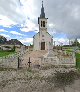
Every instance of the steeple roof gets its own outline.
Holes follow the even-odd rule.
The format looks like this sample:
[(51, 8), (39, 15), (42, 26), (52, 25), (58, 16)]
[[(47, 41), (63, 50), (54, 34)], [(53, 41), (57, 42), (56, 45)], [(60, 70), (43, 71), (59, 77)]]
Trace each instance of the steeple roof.
[(45, 14), (43, 5), (43, 1), (42, 0), (42, 4), (41, 11), (40, 18), (45, 18)]

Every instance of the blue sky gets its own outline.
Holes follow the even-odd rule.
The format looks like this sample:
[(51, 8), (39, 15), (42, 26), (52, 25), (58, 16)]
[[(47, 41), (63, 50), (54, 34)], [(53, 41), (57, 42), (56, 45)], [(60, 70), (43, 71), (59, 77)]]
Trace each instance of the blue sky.
[[(8, 40), (11, 39), (17, 39), (21, 41), (24, 44), (28, 45), (33, 43), (33, 37), (39, 30), (37, 20), (40, 15), (41, 9), (41, 2), (42, 0), (10, 0), (0, 0), (0, 35), (1, 35), (5, 36)], [(48, 31), (53, 37), (53, 41), (56, 41), (57, 44), (63, 43), (64, 44), (68, 44), (69, 42), (68, 38), (69, 39), (78, 38), (80, 37), (80, 19), (80, 2), (79, 0), (75, 1), (71, 0), (52, 0), (48, 1), (44, 0), (44, 5), (46, 16), (47, 18), (48, 16)]]

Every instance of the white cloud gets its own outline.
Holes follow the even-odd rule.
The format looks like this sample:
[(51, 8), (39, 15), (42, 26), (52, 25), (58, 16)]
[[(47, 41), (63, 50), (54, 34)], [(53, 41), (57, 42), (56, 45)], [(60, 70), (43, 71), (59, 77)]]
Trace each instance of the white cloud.
[(51, 23), (47, 25), (51, 28), (54, 28), (55, 26), (55, 24)]
[(0, 29), (0, 32), (9, 32), (3, 29)]
[(6, 16), (0, 15), (0, 25), (4, 26), (5, 27), (12, 27), (10, 26), (15, 25), (17, 24)]
[[(30, 20), (28, 20), (26, 21), (28, 22), (23, 25), (24, 27), (20, 29), (21, 31), (26, 32), (34, 31), (34, 32), (38, 32), (39, 29), (35, 23)], [(37, 30), (38, 31), (36, 31), (36, 30)]]
[(18, 32), (14, 31), (10, 31), (10, 33), (14, 35), (18, 35), (22, 36), (25, 35)]
[(36, 28), (31, 29), (33, 28), (21, 28), (20, 30), (24, 32), (28, 32), (33, 31), (37, 33), (38, 31), (38, 29)]
[(69, 39), (65, 38), (53, 38), (53, 43), (54, 45), (54, 41), (56, 45), (68, 45), (69, 43)]
[(34, 0), (21, 0), (21, 2), (23, 5), (22, 9), (24, 13), (26, 16), (26, 17), (30, 17), (30, 19), (33, 19), (31, 20), (36, 19), (36, 16), (34, 15), (39, 15), (35, 12), (37, 9), (37, 7), (35, 5)]
[(20, 41), (24, 44), (32, 44), (33, 42), (33, 38), (27, 38), (25, 39), (21, 39)]
[(1, 35), (7, 38), (10, 38), (10, 36), (6, 34), (0, 34)]
[(21, 24), (21, 22), (22, 24), (24, 20), (25, 22), (25, 15), (24, 15), (21, 7), (20, 4), (19, 0), (0, 0), (0, 20), (1, 18), (0, 22), (1, 20), (0, 25), (6, 26), (10, 27), (9, 26), (13, 24), (13, 25), (17, 23)]

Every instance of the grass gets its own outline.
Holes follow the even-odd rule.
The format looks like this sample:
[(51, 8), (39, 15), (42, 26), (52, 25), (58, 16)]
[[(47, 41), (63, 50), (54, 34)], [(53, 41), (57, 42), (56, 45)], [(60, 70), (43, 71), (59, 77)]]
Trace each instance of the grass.
[(12, 51), (0, 51), (0, 57), (6, 56), (10, 54), (14, 54), (16, 52)]
[(72, 49), (68, 49), (65, 51), (69, 52), (72, 52)]
[(80, 54), (78, 53), (76, 53), (76, 67), (79, 68), (80, 68)]

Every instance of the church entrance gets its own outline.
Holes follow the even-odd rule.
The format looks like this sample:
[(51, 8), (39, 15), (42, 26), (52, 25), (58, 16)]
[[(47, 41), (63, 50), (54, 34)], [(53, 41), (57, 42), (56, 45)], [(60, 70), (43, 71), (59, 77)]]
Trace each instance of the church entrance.
[(45, 50), (45, 42), (41, 42), (41, 50)]

